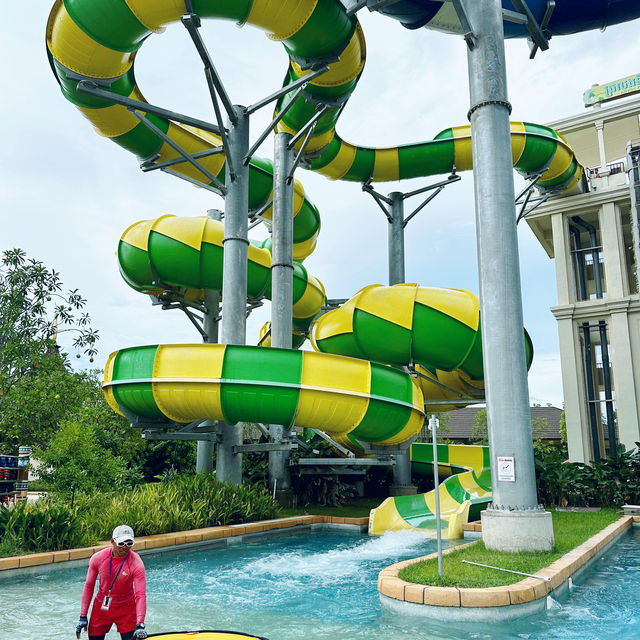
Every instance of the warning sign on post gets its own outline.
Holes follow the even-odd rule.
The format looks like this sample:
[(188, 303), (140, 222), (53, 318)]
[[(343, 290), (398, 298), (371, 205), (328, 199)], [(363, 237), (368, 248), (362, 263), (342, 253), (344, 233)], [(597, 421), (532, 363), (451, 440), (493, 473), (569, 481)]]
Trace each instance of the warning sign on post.
[(511, 482), (515, 482), (515, 461), (513, 456), (508, 457), (506, 456), (498, 456), (497, 459), (498, 467), (497, 465), (498, 473), (498, 481)]

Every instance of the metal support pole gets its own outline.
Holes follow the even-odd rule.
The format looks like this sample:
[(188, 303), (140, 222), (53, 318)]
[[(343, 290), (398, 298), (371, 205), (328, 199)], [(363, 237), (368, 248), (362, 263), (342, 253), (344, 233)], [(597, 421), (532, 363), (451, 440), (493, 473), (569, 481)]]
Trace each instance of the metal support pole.
[[(405, 282), (404, 222), (404, 194), (400, 192), (393, 192), (387, 195), (390, 202), (389, 211), (388, 248), (388, 262), (389, 284), (392, 285)], [(399, 495), (416, 493), (417, 489), (411, 484), (410, 446), (405, 450), (395, 455), (395, 464), (393, 468), (393, 483), (392, 494)]]
[(435, 494), (437, 548), (438, 564), (438, 572), (440, 577), (443, 577), (442, 554), (442, 544), (441, 521), (439, 481), (438, 464), (437, 439), (437, 429), (440, 423), (434, 414), (429, 421), (429, 428), (432, 433), (433, 461), (434, 488)]
[[(524, 335), (509, 116), (511, 109), (507, 96), (504, 36), (501, 0), (463, 0), (475, 37), (475, 46), (467, 49), (471, 105), (469, 113), (472, 137), (481, 313), (483, 329), (482, 340), (493, 497), (487, 520), (488, 534), (485, 528), (485, 516), (483, 512), (483, 537), (490, 548), (508, 550), (516, 530), (518, 549), (550, 549), (553, 544), (553, 531), (550, 517), (538, 505), (535, 476)], [(533, 512), (547, 516), (550, 531), (534, 531), (540, 524), (530, 527), (519, 516)], [(513, 474), (499, 475), (498, 456), (512, 461)], [(498, 517), (491, 518), (493, 511), (518, 519), (509, 526), (502, 526)]]
[[(286, 132), (275, 134), (274, 153), (273, 216), (272, 229), (272, 265), (271, 270), (272, 288), (271, 337), (272, 347), (291, 349), (292, 345), (293, 269), (293, 208), (294, 188), (293, 181), (288, 179), (297, 153), (289, 145), (292, 136)], [(269, 451), (269, 474), (271, 486), (280, 493), (290, 491), (291, 484), (288, 461), (289, 450)], [(268, 429), (273, 442), (282, 443), (285, 427), (281, 425), (271, 424)], [(287, 429), (292, 425), (286, 425)]]
[[(229, 152), (232, 158), (235, 171), (235, 179), (231, 178), (229, 167), (226, 167), (225, 183), (227, 190), (225, 201), (225, 218), (222, 297), (223, 311), (220, 327), (220, 342), (224, 344), (245, 344), (246, 336), (247, 267), (248, 245), (248, 168), (242, 161), (249, 149), (249, 119), (243, 106), (234, 105), (237, 123), (228, 122), (229, 132), (228, 138)], [(216, 473), (219, 480), (236, 484), (240, 484), (242, 480), (242, 454), (234, 452), (234, 447), (242, 445), (243, 435), (243, 424), (224, 425), (217, 450)]]
[[(220, 291), (209, 290), (205, 290), (204, 295), (204, 302), (205, 306), (203, 327), (204, 331), (204, 342), (208, 344), (217, 343), (218, 339), (218, 330), (220, 306)], [(214, 443), (210, 440), (198, 440), (197, 446), (196, 473), (209, 473), (213, 471), (213, 461)], [(221, 220), (222, 215), (220, 210), (215, 209), (208, 210), (208, 216), (212, 219), (217, 220)], [(218, 422), (211, 420), (207, 420), (202, 423), (202, 427), (215, 427)]]
[(388, 256), (389, 284), (392, 285), (405, 282), (404, 216), (404, 200), (403, 193), (399, 192), (393, 192), (387, 195), (391, 202), (390, 209), (390, 217), (388, 233)]

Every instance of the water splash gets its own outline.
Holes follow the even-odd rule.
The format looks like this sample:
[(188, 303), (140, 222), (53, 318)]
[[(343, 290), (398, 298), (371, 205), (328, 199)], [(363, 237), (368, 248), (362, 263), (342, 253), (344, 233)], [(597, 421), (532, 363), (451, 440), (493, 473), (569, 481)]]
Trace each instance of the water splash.
[(363, 542), (351, 542), (334, 549), (312, 553), (301, 551), (274, 553), (246, 564), (244, 568), (246, 572), (255, 576), (270, 576), (276, 578), (288, 577), (293, 578), (313, 577), (324, 582), (338, 580), (361, 573), (363, 565), (373, 562), (384, 560), (386, 564), (391, 564), (393, 560), (415, 550), (417, 555), (422, 553), (420, 549), (428, 538), (418, 531), (386, 532), (382, 537), (368, 539)]

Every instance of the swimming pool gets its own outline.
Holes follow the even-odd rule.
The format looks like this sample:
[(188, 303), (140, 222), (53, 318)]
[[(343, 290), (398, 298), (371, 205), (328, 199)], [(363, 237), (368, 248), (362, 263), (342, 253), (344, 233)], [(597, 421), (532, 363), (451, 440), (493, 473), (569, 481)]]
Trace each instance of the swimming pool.
[[(636, 528), (605, 554), (573, 589), (542, 616), (501, 624), (457, 623), (453, 626), (434, 621), (401, 619), (380, 609), (375, 580), (380, 569), (399, 560), (433, 552), (436, 543), (415, 532), (395, 532), (376, 539), (352, 532), (324, 531), (302, 533), (221, 548), (146, 557), (148, 584), (148, 628), (150, 632), (196, 629), (224, 629), (241, 631), (277, 640), (360, 640), (402, 640), (421, 638), (432, 640), (494, 640), (599, 639), (636, 640), (640, 635), (640, 531)], [(79, 613), (79, 601), (86, 568), (72, 568), (0, 581), (0, 637), (9, 639), (70, 638)], [(113, 630), (108, 638), (120, 638)]]

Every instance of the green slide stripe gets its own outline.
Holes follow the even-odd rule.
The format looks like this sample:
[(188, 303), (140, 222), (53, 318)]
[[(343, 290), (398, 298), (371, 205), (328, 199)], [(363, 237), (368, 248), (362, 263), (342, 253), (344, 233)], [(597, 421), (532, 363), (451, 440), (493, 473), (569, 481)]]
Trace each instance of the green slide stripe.
[[(222, 291), (223, 269), (223, 248), (219, 246), (205, 242), (201, 243), (200, 260), (200, 281), (202, 284), (202, 288), (218, 291)], [(248, 262), (248, 271), (252, 271), (252, 263)]]
[[(362, 421), (353, 432), (354, 437), (359, 440), (367, 442), (383, 441), (397, 434), (405, 427), (411, 415), (411, 407), (395, 404), (372, 397)], [(413, 396), (413, 392), (411, 378), (403, 372), (385, 366), (371, 363), (371, 396), (386, 397), (411, 404)]]
[[(266, 202), (270, 195), (273, 185), (273, 165), (270, 160), (253, 156), (251, 160), (249, 168), (249, 209), (254, 210), (259, 208)], [(220, 172), (224, 177), (224, 170)]]
[(149, 263), (149, 258), (147, 252), (120, 240), (118, 248), (118, 258), (121, 274), (126, 278), (128, 283), (135, 283), (135, 288), (150, 286), (152, 279), (152, 275)]
[[(303, 353), (299, 351), (272, 348), (267, 350), (256, 347), (227, 345), (221, 374), (224, 379), (244, 381), (255, 381), (255, 384), (239, 384), (223, 383), (221, 389), (221, 402), (223, 414), (228, 422), (232, 424), (241, 421), (249, 421), (291, 425), (294, 419), (299, 397)], [(260, 382), (289, 384), (294, 387), (279, 387), (272, 384), (261, 385)]]
[[(138, 378), (145, 379), (152, 379), (154, 361), (158, 345), (147, 346), (121, 350), (116, 355), (113, 368), (113, 381), (134, 379)], [(141, 418), (156, 419), (165, 417), (157, 406), (154, 398), (151, 383), (146, 382), (120, 385), (113, 385), (112, 389), (117, 403)]]
[(76, 0), (63, 0), (66, 9), (73, 20), (86, 34), (101, 45), (117, 51), (128, 52), (138, 50), (149, 31), (135, 16), (123, 0), (102, 0), (98, 1)]
[(561, 189), (565, 187), (570, 183), (577, 171), (579, 166), (577, 162), (574, 158), (569, 167), (561, 174), (555, 178), (539, 182), (540, 186), (546, 189), (555, 189), (553, 188)]
[[(115, 143), (134, 154), (141, 160), (146, 159), (158, 152), (164, 142), (160, 137), (141, 122), (130, 131), (122, 135), (111, 138)], [(148, 114), (144, 117), (158, 127), (162, 132), (166, 134), (169, 128), (169, 121), (151, 114)]]
[(349, 332), (344, 334), (335, 335), (321, 340), (317, 340), (316, 345), (321, 352), (354, 357), (366, 358), (355, 339), (353, 333)]
[(204, 18), (208, 17), (234, 20), (241, 23), (245, 21), (248, 16), (254, 0), (192, 0), (193, 11), (197, 14)]
[(390, 364), (403, 365), (411, 360), (411, 347), (412, 335), (411, 331), (360, 309), (356, 308), (353, 315), (353, 327), (356, 341), (360, 344), (362, 351), (367, 359), (372, 359)]
[(413, 329), (415, 334), (420, 336), (420, 340), (415, 340), (413, 346), (414, 360), (420, 363), (424, 362), (439, 369), (450, 371), (455, 369), (465, 360), (474, 341), (476, 332), (466, 325), (444, 313), (416, 302), (414, 306), (413, 321)]
[(293, 267), (293, 288), (292, 295), (294, 304), (302, 298), (307, 288), (308, 282), (308, 274), (306, 268), (300, 263), (294, 260)]
[(465, 500), (469, 498), (468, 492), (463, 488), (457, 475), (454, 475), (449, 478), (443, 483), (446, 489), (453, 499), (461, 505)]
[[(152, 230), (149, 235), (148, 242), (148, 249), (154, 268), (162, 282), (174, 286), (184, 286), (196, 289), (201, 288), (200, 276), (200, 252), (197, 250), (161, 233)], [(155, 256), (161, 258), (156, 261)]]
[(400, 146), (398, 150), (400, 179), (406, 179), (424, 176), (426, 170), (431, 175), (450, 172), (455, 164), (455, 142), (451, 140), (434, 141), (429, 143), (416, 144)]
[(295, 34), (286, 41), (285, 48), (290, 55), (301, 59), (322, 58), (340, 51), (349, 41), (355, 29), (356, 23), (355, 17), (349, 17), (340, 3), (333, 0), (318, 0), (316, 7), (304, 26)]

